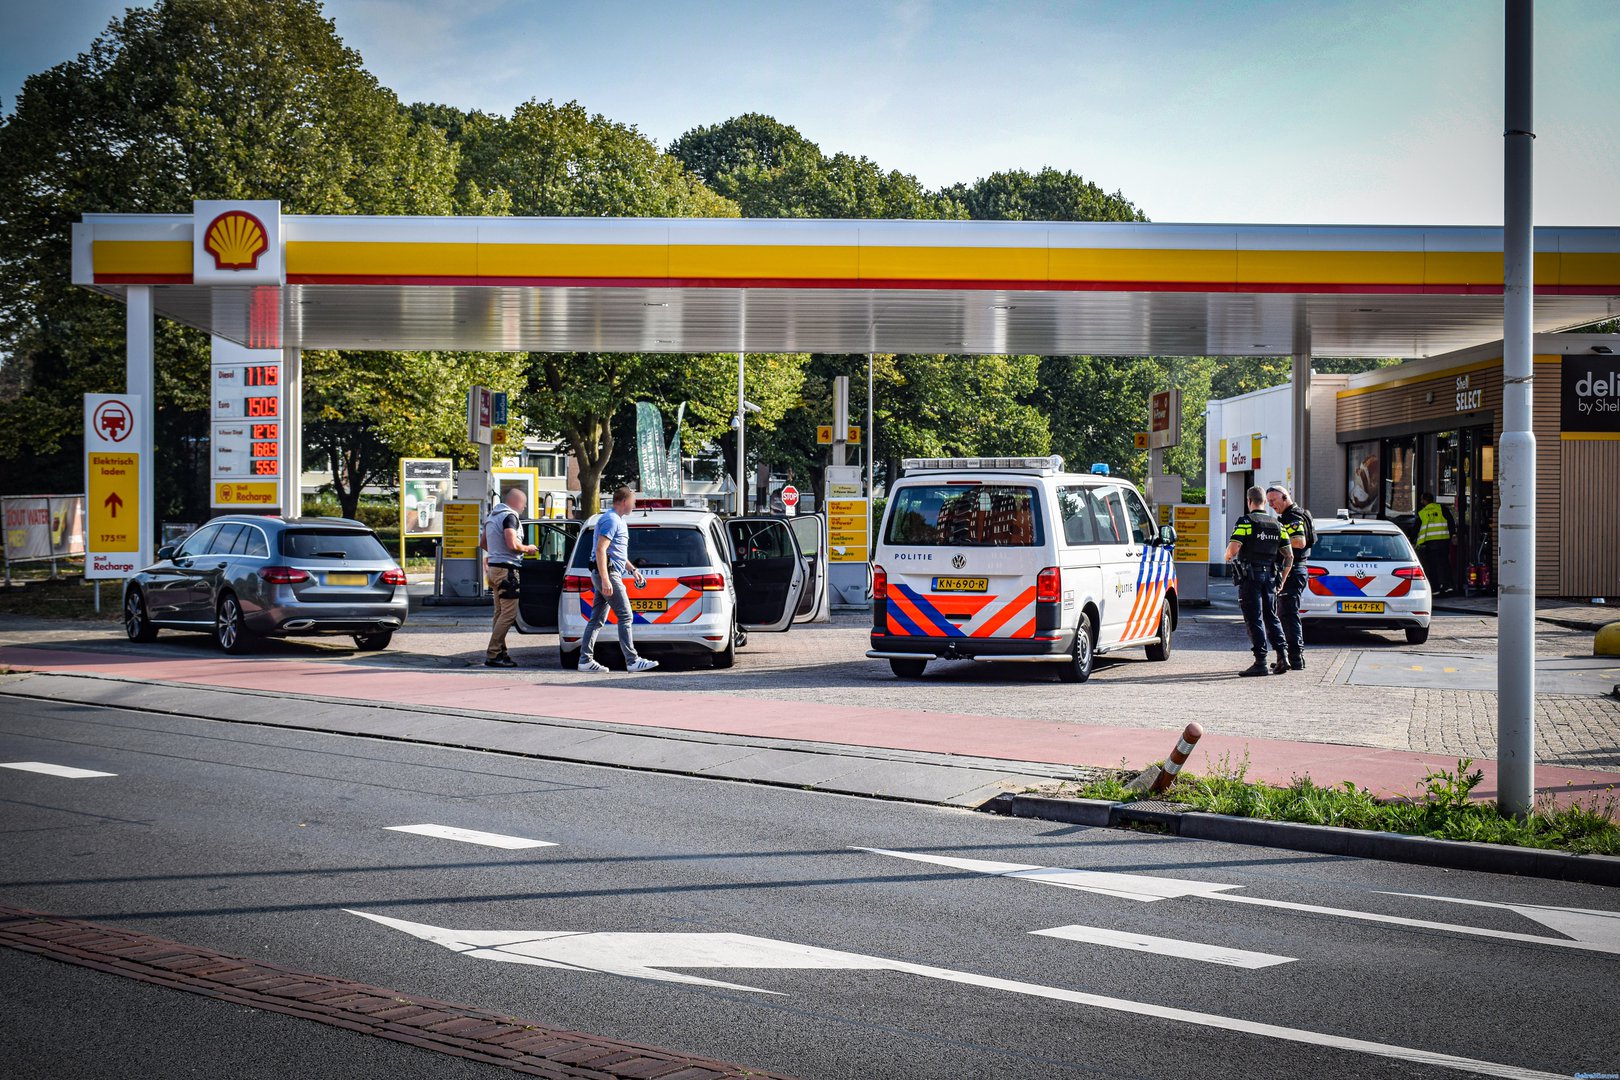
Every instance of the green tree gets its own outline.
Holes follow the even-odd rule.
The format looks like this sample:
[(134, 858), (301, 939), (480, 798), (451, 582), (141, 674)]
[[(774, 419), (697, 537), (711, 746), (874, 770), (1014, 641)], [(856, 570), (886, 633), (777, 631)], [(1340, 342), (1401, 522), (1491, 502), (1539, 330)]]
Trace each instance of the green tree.
[[(123, 387), (124, 325), (118, 306), (70, 284), (70, 224), (91, 211), (189, 213), (193, 198), (276, 198), (288, 213), (447, 213), (452, 207), (457, 156), (440, 131), (412, 120), (343, 43), (315, 0), (161, 0), (113, 21), (85, 54), (26, 80), (13, 113), (0, 122), (0, 353), (8, 354), (0, 401), (0, 457), (33, 462), (29, 470), (0, 469), (0, 486), (71, 484), (80, 472), (80, 395)], [(164, 323), (158, 331), (157, 422), (159, 513), (194, 515), (205, 508), (199, 450), (207, 433), (207, 343), (202, 334)]]
[(994, 173), (970, 185), (958, 184), (946, 189), (942, 195), (963, 208), (969, 217), (978, 220), (1103, 221), (1147, 221), (1146, 216), (1120, 192), (1110, 194), (1077, 174), (1048, 167), (1034, 174), (1021, 170)]

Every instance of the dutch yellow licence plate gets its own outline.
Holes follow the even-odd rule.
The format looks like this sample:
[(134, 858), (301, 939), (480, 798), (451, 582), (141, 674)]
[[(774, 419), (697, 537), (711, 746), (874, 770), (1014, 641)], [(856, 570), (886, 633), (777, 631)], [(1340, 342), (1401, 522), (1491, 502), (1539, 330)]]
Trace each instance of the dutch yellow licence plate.
[(325, 574), (325, 584), (331, 586), (335, 585), (348, 586), (365, 586), (368, 582), (368, 575), (364, 573), (334, 573)]
[(632, 612), (663, 612), (667, 610), (667, 599), (630, 599), (630, 605)]
[(988, 588), (988, 579), (984, 577), (935, 577), (932, 584), (932, 592), (986, 592)]
[(1385, 610), (1385, 604), (1381, 601), (1339, 601), (1338, 608), (1340, 613), (1382, 614)]

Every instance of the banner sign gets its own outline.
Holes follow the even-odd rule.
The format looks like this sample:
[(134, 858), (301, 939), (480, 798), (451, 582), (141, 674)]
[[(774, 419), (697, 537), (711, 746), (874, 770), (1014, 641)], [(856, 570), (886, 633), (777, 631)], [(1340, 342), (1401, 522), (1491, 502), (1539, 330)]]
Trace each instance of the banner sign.
[[(651, 402), (637, 402), (637, 453), (640, 478), (640, 495), (651, 498), (675, 500), (681, 497), (679, 458), (675, 456), (672, 470), (672, 454), (666, 447), (661, 412)], [(677, 430), (674, 455), (678, 455), (680, 445)], [(684, 402), (679, 415), (684, 417)]]
[(1620, 437), (1620, 358), (1596, 355), (1565, 355), (1561, 367), (1561, 432)]
[(3, 523), (4, 558), (8, 562), (69, 557), (85, 554), (84, 521), (84, 496), (11, 496), (0, 498), (0, 519)]
[(127, 577), (150, 563), (146, 541), (140, 534), (140, 471), (143, 465), (138, 448), (141, 444), (139, 395), (85, 394), (84, 399), (84, 430), (87, 503), (85, 578), (89, 580)]
[(401, 535), (405, 538), (439, 537), (443, 535), (443, 508), (452, 496), (454, 463), (449, 459), (405, 459), (400, 460)]

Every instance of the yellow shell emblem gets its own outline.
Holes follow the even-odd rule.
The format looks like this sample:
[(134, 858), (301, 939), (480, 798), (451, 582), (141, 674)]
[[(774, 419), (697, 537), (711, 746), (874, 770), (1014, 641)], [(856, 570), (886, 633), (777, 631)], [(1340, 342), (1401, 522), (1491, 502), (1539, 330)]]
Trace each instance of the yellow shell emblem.
[(216, 269), (256, 269), (259, 257), (268, 249), (268, 237), (264, 226), (254, 215), (242, 210), (230, 210), (220, 215), (207, 227), (203, 248), (214, 257)]

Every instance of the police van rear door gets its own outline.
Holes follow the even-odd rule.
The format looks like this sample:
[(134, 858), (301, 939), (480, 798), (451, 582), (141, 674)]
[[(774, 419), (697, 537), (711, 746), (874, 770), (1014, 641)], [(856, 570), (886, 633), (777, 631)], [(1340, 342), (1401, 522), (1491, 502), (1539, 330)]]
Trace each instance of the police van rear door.
[(894, 492), (886, 516), (882, 562), (887, 579), (886, 632), (897, 637), (1031, 639), (1035, 634), (1037, 577), (1045, 566), (1049, 523), (1045, 519), (1041, 489), (1032, 478), (1000, 476), (981, 479), (930, 477), (904, 481)]

